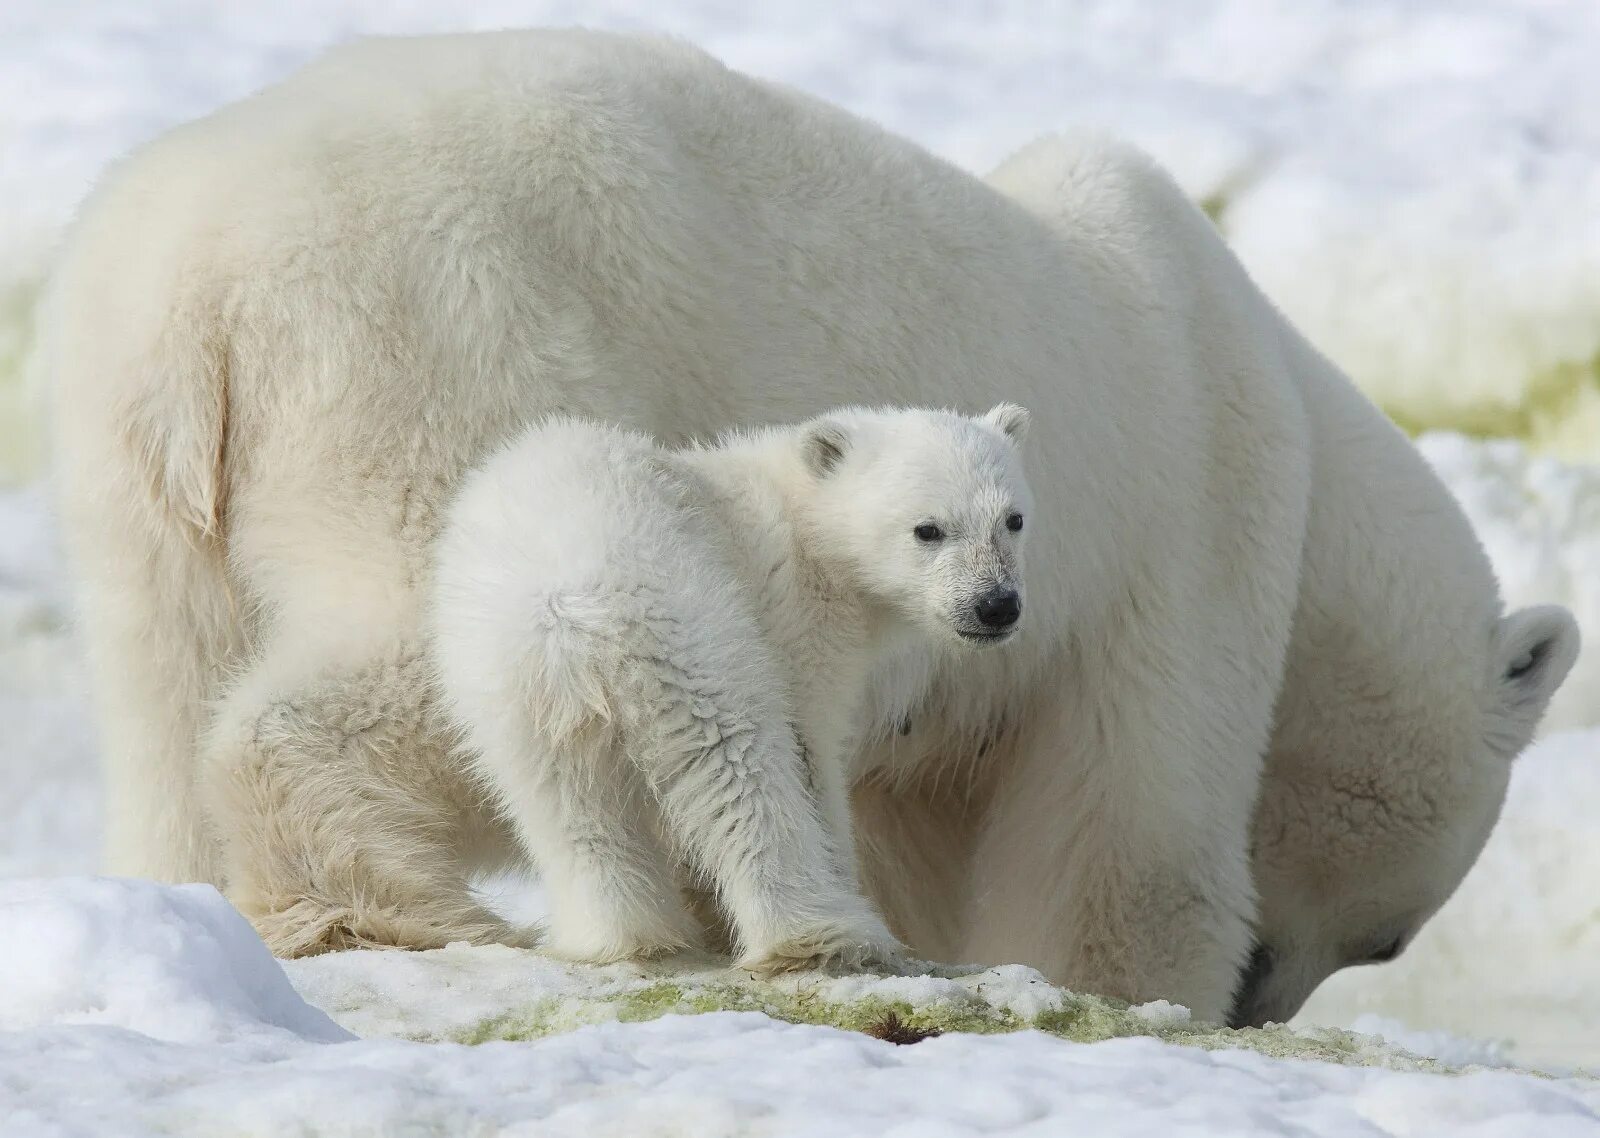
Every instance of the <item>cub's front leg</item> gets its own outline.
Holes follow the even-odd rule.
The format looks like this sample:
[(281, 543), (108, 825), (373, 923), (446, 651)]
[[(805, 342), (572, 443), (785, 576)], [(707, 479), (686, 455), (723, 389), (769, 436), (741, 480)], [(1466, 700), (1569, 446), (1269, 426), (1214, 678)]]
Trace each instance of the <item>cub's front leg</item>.
[[(765, 661), (750, 659), (735, 666), (701, 667), (678, 645), (655, 656), (650, 669), (656, 689), (645, 703), (653, 713), (633, 725), (633, 754), (661, 806), (666, 826), (689, 860), (711, 881), (733, 927), (742, 968), (766, 974), (827, 964), (900, 969), (902, 948), (859, 888), (851, 854), (841, 851), (834, 824), (828, 820), (824, 786), (842, 782), (842, 769), (820, 778), (824, 768), (808, 756), (788, 722), (759, 690), (740, 690), (762, 674)], [(847, 799), (842, 817), (842, 834), (849, 835)], [(836, 800), (848, 788), (833, 786)]]

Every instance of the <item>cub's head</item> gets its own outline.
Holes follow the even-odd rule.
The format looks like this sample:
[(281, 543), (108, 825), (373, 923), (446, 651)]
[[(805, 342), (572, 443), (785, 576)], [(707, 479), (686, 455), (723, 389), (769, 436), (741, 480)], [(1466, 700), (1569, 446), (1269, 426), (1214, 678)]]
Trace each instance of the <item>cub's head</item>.
[(1028, 412), (1007, 402), (976, 418), (943, 411), (842, 409), (806, 424), (799, 431), (808, 494), (810, 530), (824, 547), (818, 554), (843, 571), (862, 592), (924, 632), (959, 643), (978, 646), (1004, 643), (1020, 628), (1024, 603), (1022, 555), (1032, 504), (1018, 448), (1028, 425)]

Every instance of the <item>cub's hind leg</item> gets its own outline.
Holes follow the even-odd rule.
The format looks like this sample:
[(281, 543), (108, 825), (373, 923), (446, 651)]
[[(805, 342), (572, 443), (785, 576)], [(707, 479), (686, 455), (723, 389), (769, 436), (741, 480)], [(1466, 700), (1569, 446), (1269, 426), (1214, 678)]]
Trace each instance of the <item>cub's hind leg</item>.
[(553, 955), (592, 964), (658, 956), (700, 944), (700, 931), (684, 903), (671, 854), (657, 841), (655, 812), (637, 771), (620, 755), (620, 741), (614, 724), (592, 723), (557, 743), (524, 730), (487, 749), (477, 758), (479, 769), (539, 870), (550, 910), (545, 950)]

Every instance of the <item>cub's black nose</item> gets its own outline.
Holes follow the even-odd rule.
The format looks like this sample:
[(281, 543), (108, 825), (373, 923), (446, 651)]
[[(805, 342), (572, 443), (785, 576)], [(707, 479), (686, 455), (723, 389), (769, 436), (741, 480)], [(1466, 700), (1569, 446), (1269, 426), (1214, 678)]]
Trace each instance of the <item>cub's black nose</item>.
[(975, 610), (980, 623), (988, 628), (995, 629), (1007, 628), (1016, 623), (1020, 616), (1021, 602), (1019, 595), (1014, 589), (997, 589), (985, 595), (976, 603)]

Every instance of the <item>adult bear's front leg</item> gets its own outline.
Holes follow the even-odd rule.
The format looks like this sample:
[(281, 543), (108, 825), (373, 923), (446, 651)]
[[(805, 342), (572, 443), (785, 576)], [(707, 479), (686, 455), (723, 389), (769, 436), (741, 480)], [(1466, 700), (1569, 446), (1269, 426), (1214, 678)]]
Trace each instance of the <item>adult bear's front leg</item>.
[(1254, 897), (1248, 858), (1249, 826), (1272, 699), (1264, 692), (1244, 701), (1212, 689), (1197, 661), (1185, 660), (1175, 639), (1134, 628), (1130, 618), (1114, 641), (1095, 651), (1075, 644), (1064, 673), (1050, 677), (1040, 699), (1041, 714), (1027, 725), (995, 766), (996, 792), (971, 855), (972, 903), (960, 957), (977, 961), (1028, 963), (1069, 988), (1139, 1002), (1162, 999), (1184, 1004), (1201, 1020), (1222, 1021), (1251, 942)]

